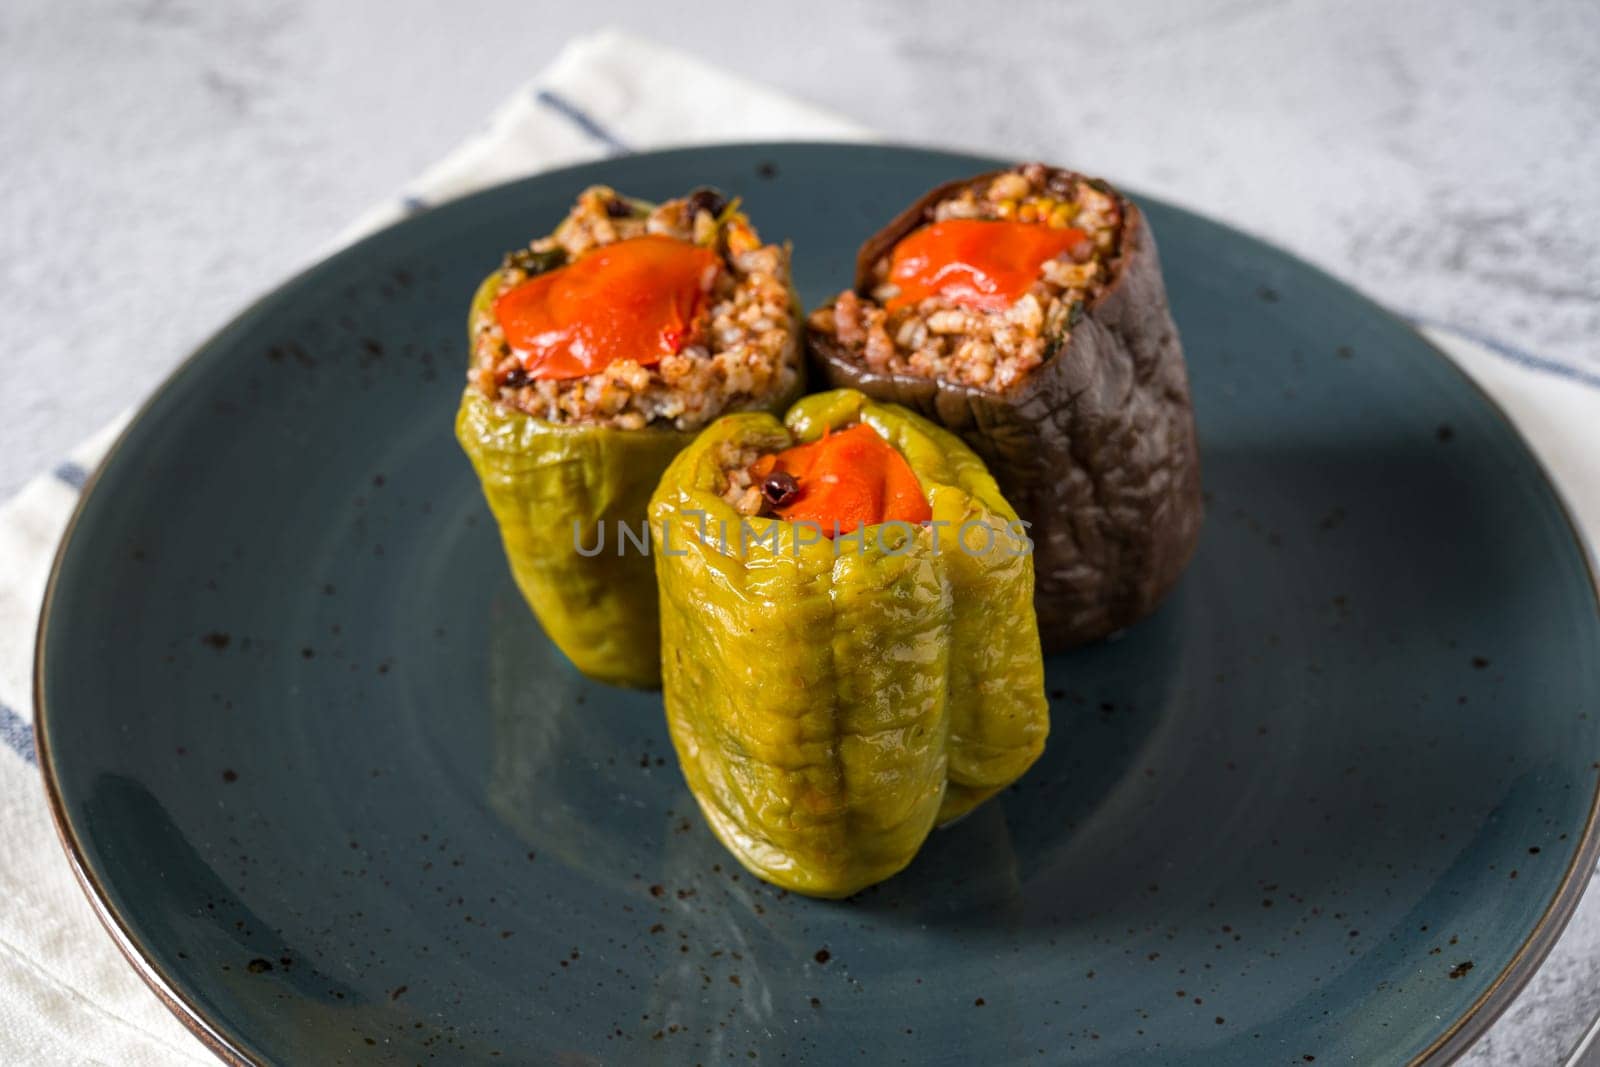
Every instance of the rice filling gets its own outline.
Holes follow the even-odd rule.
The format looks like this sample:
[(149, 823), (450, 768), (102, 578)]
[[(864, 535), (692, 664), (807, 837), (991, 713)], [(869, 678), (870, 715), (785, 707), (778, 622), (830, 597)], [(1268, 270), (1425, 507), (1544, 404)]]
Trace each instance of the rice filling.
[[(680, 430), (696, 430), (723, 413), (767, 406), (772, 398), (795, 389), (799, 373), (788, 248), (763, 244), (742, 213), (709, 188), (653, 207), (622, 197), (608, 187), (594, 186), (584, 191), (557, 230), (506, 256), (489, 289), (490, 299), (476, 305), (470, 325), (473, 351), (468, 383), (490, 398), (547, 421), (634, 430), (657, 424)], [(653, 363), (619, 357), (591, 375), (562, 379), (532, 377), (508, 341), (493, 311), (494, 300), (536, 275), (561, 268), (600, 247), (647, 235), (666, 236), (716, 251), (722, 263), (705, 298), (706, 310), (681, 348)]]
[(954, 220), (1009, 221), (1082, 232), (1083, 239), (1044, 263), (1027, 291), (1003, 309), (979, 310), (939, 292), (893, 310), (887, 308), (902, 292), (891, 276), (891, 248), (870, 265), (865, 297), (849, 289), (810, 316), (810, 328), (832, 335), (870, 370), (953, 382), (1002, 393), (1065, 346), (1083, 311), (1111, 281), (1110, 265), (1118, 253), (1124, 214), (1120, 198), (1102, 183), (1030, 163), (1002, 173), (978, 186), (966, 186), (931, 207), (929, 225)]

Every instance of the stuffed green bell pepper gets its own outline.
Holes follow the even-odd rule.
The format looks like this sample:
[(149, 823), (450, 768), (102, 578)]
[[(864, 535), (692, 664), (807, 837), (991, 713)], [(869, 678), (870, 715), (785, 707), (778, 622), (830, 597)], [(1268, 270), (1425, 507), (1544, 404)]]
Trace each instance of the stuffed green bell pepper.
[(763, 244), (738, 206), (709, 188), (655, 206), (598, 186), (586, 189), (556, 231), (509, 255), (479, 288), (469, 311), (470, 368), (456, 423), (457, 438), (470, 458), (498, 525), (514, 578), (551, 640), (586, 674), (603, 681), (639, 687), (659, 685), (659, 637), (655, 582), (645, 544), (647, 499), (670, 460), (711, 420), (729, 411), (781, 410), (804, 386), (788, 248)]
[(673, 461), (650, 502), (661, 603), (663, 678), (668, 724), (686, 779), (714, 833), (753, 874), (785, 888), (816, 896), (842, 898), (906, 867), (933, 827), (961, 815), (1021, 776), (1042, 752), (1048, 724), (1028, 534), (980, 461), (957, 437), (905, 409), (840, 390), (805, 398), (780, 421), (768, 413), (719, 418)]

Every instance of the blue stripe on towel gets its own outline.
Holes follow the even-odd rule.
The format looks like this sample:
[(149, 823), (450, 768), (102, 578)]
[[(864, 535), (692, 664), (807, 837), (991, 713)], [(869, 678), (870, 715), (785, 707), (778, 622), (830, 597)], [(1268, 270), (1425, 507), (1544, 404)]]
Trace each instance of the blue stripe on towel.
[(37, 766), (37, 756), (32, 726), (8, 705), (0, 704), (0, 740), (29, 763)]
[(538, 90), (535, 97), (538, 103), (561, 114), (591, 138), (607, 147), (611, 156), (632, 153), (631, 147), (614, 135), (577, 105), (563, 97), (548, 90)]
[(60, 481), (76, 490), (81, 490), (85, 485), (89, 472), (81, 465), (69, 460), (61, 463), (54, 469), (53, 474)]

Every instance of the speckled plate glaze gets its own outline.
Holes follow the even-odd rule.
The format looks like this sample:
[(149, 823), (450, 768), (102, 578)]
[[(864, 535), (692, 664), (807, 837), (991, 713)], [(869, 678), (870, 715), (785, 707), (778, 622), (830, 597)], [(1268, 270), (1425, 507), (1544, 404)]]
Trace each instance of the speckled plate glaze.
[(40, 756), (69, 855), (107, 925), (146, 980), (226, 1059), (281, 1063), (1328, 1063), (1450, 1059), (1487, 1025), (1546, 952), (1592, 868), (1600, 723), (1600, 624), (1591, 569), (1556, 494), (1506, 420), (1444, 357), (1369, 301), (1285, 254), (1197, 216), (1147, 201), (1191, 366), (1210, 504), (1203, 544), (1183, 584), (1157, 615), (1119, 639), (1050, 662), (1053, 732), (1045, 756), (1020, 785), (930, 841), (905, 874), (841, 904), (785, 895), (744, 876), (703, 826), (674, 763), (657, 697), (585, 682), (544, 639), (511, 583), (491, 521), (451, 430), (464, 363), (463, 312), (475, 282), (505, 248), (549, 227), (578, 188), (598, 180), (653, 198), (707, 181), (742, 195), (764, 235), (793, 239), (801, 295), (813, 304), (846, 282), (857, 242), (927, 186), (992, 162), (942, 153), (879, 147), (768, 144), (618, 158), (501, 187), (413, 218), (319, 264), (241, 316), (180, 369), (135, 421), (87, 490), (50, 582), (37, 669)]

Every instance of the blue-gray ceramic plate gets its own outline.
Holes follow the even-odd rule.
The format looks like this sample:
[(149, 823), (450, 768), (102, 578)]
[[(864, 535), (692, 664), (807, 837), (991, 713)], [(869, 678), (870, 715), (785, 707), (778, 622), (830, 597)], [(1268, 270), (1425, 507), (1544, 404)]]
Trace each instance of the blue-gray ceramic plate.
[(104, 919), (145, 979), (226, 1059), (281, 1063), (1279, 1063), (1448, 1060), (1486, 1026), (1545, 954), (1593, 866), (1600, 729), (1600, 620), (1587, 558), (1551, 486), (1506, 420), (1445, 358), (1369, 301), (1287, 255), (1195, 215), (1147, 202), (1190, 362), (1210, 509), (1200, 553), (1169, 602), (1123, 638), (1049, 663), (1053, 728), (1046, 754), (1018, 786), (930, 841), (903, 875), (841, 904), (782, 894), (743, 875), (702, 824), (672, 757), (658, 697), (585, 682), (544, 639), (511, 583), (491, 519), (451, 431), (464, 365), (463, 311), (476, 282), (502, 252), (557, 220), (575, 191), (596, 180), (651, 198), (707, 182), (740, 194), (765, 236), (793, 240), (801, 295), (813, 304), (846, 283), (858, 241), (925, 188), (990, 161), (900, 148), (770, 144), (633, 156), (536, 177), (423, 213), (329, 259), (247, 311), (181, 368), (138, 417), (88, 487), (50, 582), (37, 665), (38, 746), (68, 853)]

